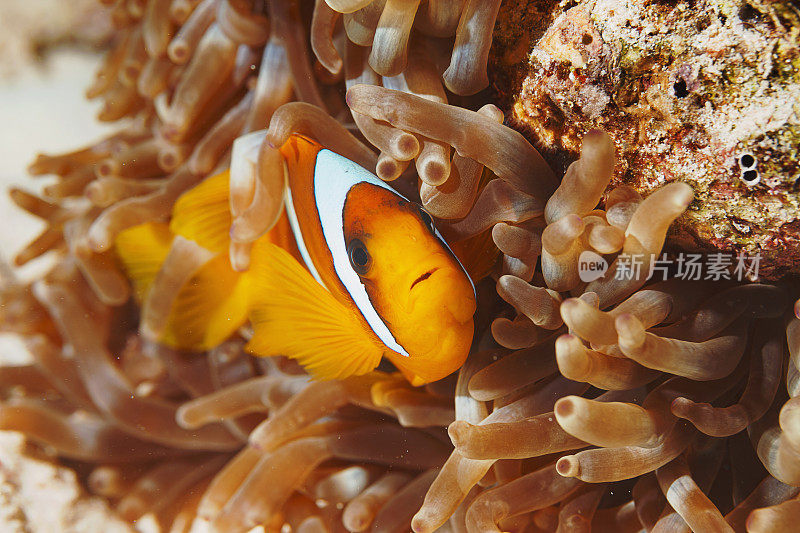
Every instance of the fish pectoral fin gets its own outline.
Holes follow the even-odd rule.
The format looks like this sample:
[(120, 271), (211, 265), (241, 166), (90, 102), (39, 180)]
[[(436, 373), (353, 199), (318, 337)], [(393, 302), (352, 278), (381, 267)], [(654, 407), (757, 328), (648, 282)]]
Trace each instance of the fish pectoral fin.
[(151, 222), (131, 227), (119, 233), (115, 241), (115, 251), (133, 287), (135, 297), (138, 302), (142, 302), (153, 283), (157, 274), (166, 258), (174, 236), (166, 223)]
[(253, 247), (251, 267), (246, 274), (250, 279), (251, 294), (250, 319), (255, 333), (246, 348), (251, 352), (261, 356), (284, 355), (297, 360), (317, 379), (337, 379), (368, 373), (380, 363), (384, 347), (371, 338), (353, 312), (337, 300), (323, 287), (286, 251), (270, 243), (260, 242)]
[(170, 226), (172, 232), (196, 243), (214, 253), (227, 252), (230, 240), (231, 216), (229, 202), (229, 170), (208, 178), (179, 197), (174, 206)]

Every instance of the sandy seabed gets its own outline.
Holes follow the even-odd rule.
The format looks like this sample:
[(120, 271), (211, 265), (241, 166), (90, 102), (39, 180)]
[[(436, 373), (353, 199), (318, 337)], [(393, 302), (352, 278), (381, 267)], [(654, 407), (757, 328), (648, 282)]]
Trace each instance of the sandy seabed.
[[(2, 219), (0, 226), (0, 253), (7, 261), (44, 228), (44, 223), (14, 205), (5, 191), (12, 187), (19, 187), (31, 191), (39, 188), (43, 183), (31, 180), (27, 173), (27, 167), (38, 152), (57, 153), (70, 150), (88, 143), (111, 131), (110, 127), (97, 122), (94, 118), (99, 104), (85, 100), (86, 80), (91, 79), (100, 55), (65, 48), (55, 50), (39, 64), (28, 64), (0, 78), (0, 184), (0, 212)], [(22, 349), (8, 337), (0, 334), (0, 362), (19, 361)], [(21, 270), (19, 274), (25, 278), (43, 270), (42, 261), (37, 261)], [(53, 178), (41, 178), (43, 182)]]

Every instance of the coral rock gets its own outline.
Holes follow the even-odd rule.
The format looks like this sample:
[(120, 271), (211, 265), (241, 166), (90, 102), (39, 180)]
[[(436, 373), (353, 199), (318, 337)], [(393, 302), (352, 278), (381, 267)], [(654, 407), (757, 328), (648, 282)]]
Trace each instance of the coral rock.
[(132, 533), (133, 529), (119, 519), (103, 500), (88, 496), (81, 487), (74, 470), (55, 464), (41, 453), (26, 445), (24, 436), (14, 432), (0, 432), (0, 532), (71, 532), (102, 531), (110, 533)]
[[(800, 273), (800, 167), (796, 153), (800, 139), (800, 40), (800, 10), (788, 2), (702, 0), (676, 3), (639, 0), (602, 0), (579, 3), (568, 9), (538, 0), (503, 8), (496, 28), (495, 85), (512, 109), (519, 128), (554, 158), (563, 151), (577, 155), (581, 136), (593, 127), (603, 128), (613, 136), (620, 160), (611, 186), (627, 183), (645, 194), (672, 180), (686, 181), (696, 190), (696, 200), (672, 230), (670, 243), (682, 249), (761, 255), (760, 277), (775, 279), (787, 273)], [(519, 79), (520, 26), (513, 21), (522, 19), (534, 41), (523, 80)], [(528, 24), (535, 13), (545, 13), (553, 7), (550, 27), (542, 29), (541, 21)], [(509, 43), (517, 38), (516, 51)]]

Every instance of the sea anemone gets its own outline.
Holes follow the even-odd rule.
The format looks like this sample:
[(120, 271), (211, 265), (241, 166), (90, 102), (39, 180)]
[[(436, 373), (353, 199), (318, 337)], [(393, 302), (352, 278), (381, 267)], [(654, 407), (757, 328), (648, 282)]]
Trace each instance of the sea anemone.
[[(486, 64), (499, 1), (391, 0), (316, 0), (313, 9), (293, 0), (105, 0), (118, 31), (87, 95), (103, 102), (99, 120), (120, 122), (120, 130), (89, 147), (62, 155), (37, 157), (30, 173), (59, 176), (39, 197), (16, 189), (10, 193), (17, 205), (48, 223), (45, 231), (14, 258), (18, 266), (51, 251), (56, 265), (33, 283), (21, 282), (5, 264), (0, 291), (1, 330), (19, 334), (33, 357), (30, 365), (1, 368), (0, 429), (17, 430), (85, 473), (86, 489), (112, 503), (122, 518), (134, 522), (149, 514), (171, 532), (189, 531), (203, 523), (218, 531), (407, 531), (727, 531), (789, 531), (800, 513), (800, 302), (795, 285), (651, 278), (670, 226), (694, 200), (690, 186), (675, 181), (644, 197), (629, 187), (608, 188), (615, 164), (613, 140), (599, 129), (584, 134), (580, 155), (560, 181), (525, 136), (504, 124), (503, 112), (477, 92), (487, 86)], [(426, 206), (459, 257), (466, 258), (477, 287), (476, 339), (467, 361), (454, 376), (416, 388), (389, 368), (342, 380), (312, 381), (298, 364), (284, 357), (258, 359), (243, 352), (249, 327), (205, 353), (182, 353), (156, 342), (177, 291), (203, 264), (225, 254), (238, 271), (248, 268), (250, 244), (275, 224), (283, 198), (283, 165), (277, 149), (293, 133), (303, 133), (367, 168)], [(167, 221), (182, 192), (230, 167), (231, 243), (210, 249), (184, 238), (175, 240), (148, 294), (136, 294), (113, 253), (114, 241), (121, 231), (144, 222)], [(607, 263), (606, 275), (583, 280), (579, 267), (585, 253)], [(621, 276), (632, 254), (644, 259), (632, 276)]]

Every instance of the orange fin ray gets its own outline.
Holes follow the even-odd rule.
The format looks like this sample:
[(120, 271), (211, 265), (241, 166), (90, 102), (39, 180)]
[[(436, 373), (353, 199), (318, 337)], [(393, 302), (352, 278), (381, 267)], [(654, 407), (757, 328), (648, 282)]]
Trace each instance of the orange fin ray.
[(166, 223), (151, 222), (131, 227), (119, 233), (115, 241), (115, 250), (133, 287), (135, 297), (138, 302), (142, 302), (153, 283), (157, 274), (170, 251), (173, 235)]
[(173, 233), (184, 237), (215, 253), (227, 253), (230, 237), (231, 218), (229, 200), (229, 170), (209, 178), (180, 196), (174, 205), (170, 229)]
[(201, 267), (183, 287), (172, 304), (165, 329), (160, 341), (170, 346), (184, 350), (205, 351), (222, 343), (247, 321), (247, 311), (250, 292), (247, 279), (244, 275), (232, 270), (227, 256), (221, 253)]
[(253, 295), (250, 305), (250, 319), (255, 333), (246, 349), (262, 356), (284, 355), (297, 360), (317, 379), (338, 379), (367, 373), (377, 366), (383, 354), (384, 347), (371, 337), (357, 317), (318, 283), (304, 267), (286, 251), (268, 242), (259, 242), (254, 246), (252, 268), (245, 274), (250, 280), (250, 290)]

